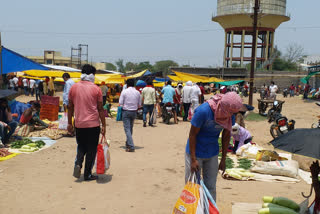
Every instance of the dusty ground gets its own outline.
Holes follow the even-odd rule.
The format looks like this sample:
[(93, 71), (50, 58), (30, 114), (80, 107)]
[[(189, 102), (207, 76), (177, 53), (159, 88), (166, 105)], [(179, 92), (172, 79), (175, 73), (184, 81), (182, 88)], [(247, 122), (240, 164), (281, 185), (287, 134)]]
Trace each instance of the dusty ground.
[[(82, 178), (78, 180), (72, 177), (73, 165), (76, 152), (75, 138), (64, 138), (48, 149), (32, 154), (22, 154), (12, 159), (0, 163), (0, 207), (1, 213), (19, 214), (30, 213), (118, 213), (122, 214), (133, 213), (161, 213), (166, 214), (171, 213), (175, 203), (184, 185), (184, 154), (190, 123), (182, 122), (177, 125), (166, 125), (158, 122), (157, 127), (143, 128), (140, 120), (135, 121), (134, 132), (134, 139), (137, 149), (135, 153), (128, 153), (124, 151), (125, 138), (122, 123), (107, 119), (107, 138), (111, 140), (111, 167), (107, 174), (100, 177), (98, 181), (84, 182)], [(303, 200), (301, 192), (309, 192), (309, 186), (303, 181), (296, 184), (292, 184), (257, 182), (241, 182), (224, 180), (218, 175), (217, 190), (217, 202), (221, 213), (231, 214), (231, 202), (244, 202), (261, 203), (262, 196), (267, 195), (288, 197), (298, 202)], [(305, 102), (299, 98), (286, 98), (282, 113), (288, 117), (296, 120), (296, 127), (303, 128), (309, 128), (316, 119), (316, 115), (320, 115), (320, 108), (313, 103)], [(254, 137), (254, 141), (265, 148), (272, 148), (267, 144), (271, 139), (268, 121), (260, 122), (247, 122), (247, 126)], [(19, 100), (26, 100), (22, 95)]]

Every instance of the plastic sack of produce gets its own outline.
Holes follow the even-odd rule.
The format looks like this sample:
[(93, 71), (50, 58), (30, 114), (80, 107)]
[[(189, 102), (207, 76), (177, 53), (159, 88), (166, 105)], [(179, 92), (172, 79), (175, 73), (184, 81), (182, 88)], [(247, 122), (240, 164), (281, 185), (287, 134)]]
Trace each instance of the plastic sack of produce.
[(59, 119), (59, 124), (58, 128), (62, 130), (67, 130), (68, 122), (68, 118), (67, 113), (64, 113), (64, 114), (60, 120)]
[(173, 211), (172, 214), (205, 214), (204, 211), (203, 202), (200, 198), (200, 192), (199, 190), (201, 187), (197, 182), (196, 176), (194, 172), (189, 178), (189, 180), (185, 186), (176, 203)]
[(116, 122), (117, 121), (122, 121), (122, 108), (123, 107), (119, 106), (117, 112)]
[(152, 123), (152, 124), (156, 124), (157, 120), (157, 110), (155, 107), (151, 116), (152, 120), (151, 119)]
[(96, 162), (95, 160), (96, 172), (98, 174), (103, 174), (110, 168), (110, 164), (111, 160), (110, 155), (109, 146), (104, 136), (102, 136), (100, 142), (97, 147)]
[(204, 204), (204, 210), (205, 214), (219, 214), (219, 212), (216, 204), (209, 191), (206, 187), (202, 179), (200, 180), (200, 184), (202, 188), (199, 190), (203, 190)]
[(19, 126), (17, 127), (13, 135), (15, 136), (19, 136), (24, 137), (28, 136), (31, 130), (31, 127), (29, 125), (25, 124), (26, 125)]
[(272, 161), (270, 162), (256, 161), (255, 164), (251, 169), (252, 172), (257, 172), (257, 173), (273, 175), (284, 176), (288, 177), (297, 178), (298, 174), (299, 165), (297, 161), (291, 160), (287, 160), (289, 161)]

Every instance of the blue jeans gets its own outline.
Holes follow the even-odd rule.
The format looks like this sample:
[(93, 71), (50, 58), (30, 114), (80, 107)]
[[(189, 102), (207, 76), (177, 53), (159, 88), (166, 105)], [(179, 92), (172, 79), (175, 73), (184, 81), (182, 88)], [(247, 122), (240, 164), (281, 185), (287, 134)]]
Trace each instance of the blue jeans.
[(24, 87), (24, 93), (26, 96), (30, 96), (29, 95), (28, 87)]
[(122, 117), (124, 129), (126, 136), (127, 140), (126, 141), (126, 147), (131, 149), (135, 149), (135, 147), (133, 141), (132, 135), (133, 133), (133, 129), (134, 121), (136, 117), (136, 112), (134, 111), (130, 111), (122, 110)]
[(40, 92), (39, 88), (36, 88), (35, 91), (36, 96), (36, 100), (39, 101), (40, 99)]
[(153, 112), (154, 106), (154, 104), (149, 105), (145, 105), (144, 103), (143, 108), (143, 121), (146, 122), (146, 116), (148, 112), (149, 114), (149, 125), (153, 124), (152, 123), (151, 120), (151, 116)]

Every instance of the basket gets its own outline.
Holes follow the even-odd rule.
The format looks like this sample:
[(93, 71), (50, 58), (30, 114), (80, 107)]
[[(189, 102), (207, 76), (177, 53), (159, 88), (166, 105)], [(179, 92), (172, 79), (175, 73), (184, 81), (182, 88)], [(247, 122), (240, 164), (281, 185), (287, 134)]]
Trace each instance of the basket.
[(41, 98), (41, 105), (45, 104), (56, 105), (54, 106), (59, 106), (59, 101), (60, 97), (54, 97), (46, 95), (42, 95)]

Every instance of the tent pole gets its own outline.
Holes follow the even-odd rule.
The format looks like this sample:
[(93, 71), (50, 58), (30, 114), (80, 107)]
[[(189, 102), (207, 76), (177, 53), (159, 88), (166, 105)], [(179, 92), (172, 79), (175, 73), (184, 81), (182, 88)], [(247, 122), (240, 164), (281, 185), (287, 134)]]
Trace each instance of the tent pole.
[(3, 86), (3, 75), (2, 77), (3, 72), (3, 68), (2, 55), (2, 50), (1, 35), (1, 30), (0, 32), (0, 74), (1, 72), (0, 79), (0, 83), (1, 87), (0, 90)]

